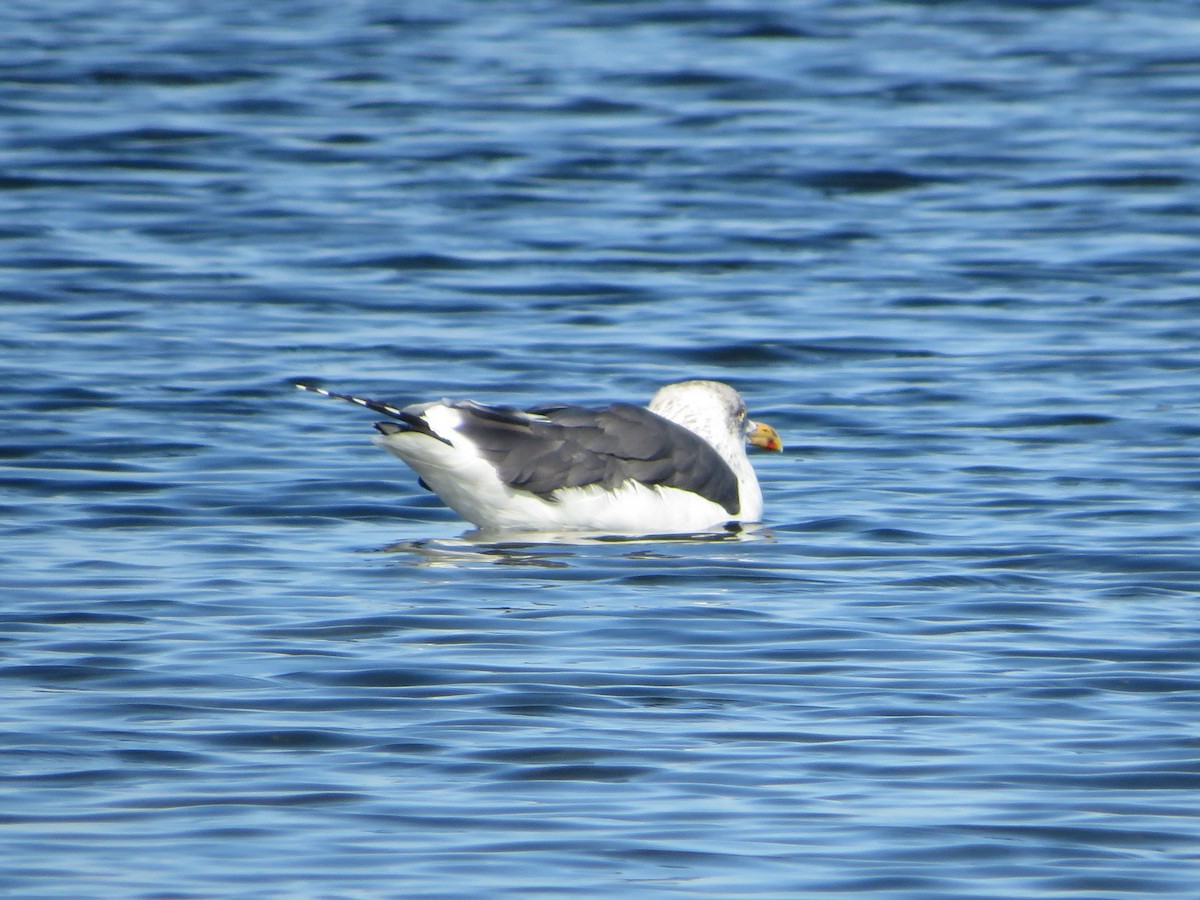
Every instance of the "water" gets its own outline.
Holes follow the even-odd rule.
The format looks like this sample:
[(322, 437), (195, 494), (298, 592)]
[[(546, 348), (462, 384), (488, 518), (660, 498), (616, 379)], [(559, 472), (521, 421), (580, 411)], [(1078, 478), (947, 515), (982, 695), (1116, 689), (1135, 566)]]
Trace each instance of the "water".
[[(0, 884), (19, 897), (793, 896), (844, 893), (921, 897), (1193, 896), (1200, 873), (1200, 628), (1197, 623), (1200, 162), (1195, 152), (1200, 25), (1184, 2), (760, 3), (191, 3), (11, 3), (1, 17), (0, 287), (3, 291), (0, 533), (3, 772)], [(477, 544), (401, 465), (368, 443), (370, 415), (291, 390), (297, 377), (403, 402), (450, 395), (507, 403), (644, 401), (660, 383), (696, 375), (731, 381), (786, 440), (786, 454), (756, 457), (768, 509), (764, 528), (733, 540)]]

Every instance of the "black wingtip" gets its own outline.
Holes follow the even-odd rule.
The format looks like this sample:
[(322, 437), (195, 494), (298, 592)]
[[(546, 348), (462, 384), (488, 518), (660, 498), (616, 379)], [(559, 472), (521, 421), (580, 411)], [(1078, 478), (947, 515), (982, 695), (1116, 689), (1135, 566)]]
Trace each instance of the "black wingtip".
[(376, 422), (373, 426), (382, 436), (389, 437), (403, 433), (416, 433), (433, 439), (450, 446), (454, 446), (450, 440), (434, 432), (428, 423), (422, 417), (401, 411), (399, 416), (400, 422)]
[(414, 414), (382, 401), (333, 392), (320, 387), (295, 381), (295, 388), (351, 403), (391, 417), (402, 424), (396, 424), (389, 422), (378, 422), (373, 426), (386, 437), (403, 432), (416, 432), (435, 439), (450, 446), (454, 446), (450, 440), (434, 432), (422, 416)]
[(321, 387), (301, 382), (293, 383), (297, 389), (318, 394), (330, 398), (345, 401), (406, 422), (411, 416), (400, 409), (386, 402), (333, 392)]

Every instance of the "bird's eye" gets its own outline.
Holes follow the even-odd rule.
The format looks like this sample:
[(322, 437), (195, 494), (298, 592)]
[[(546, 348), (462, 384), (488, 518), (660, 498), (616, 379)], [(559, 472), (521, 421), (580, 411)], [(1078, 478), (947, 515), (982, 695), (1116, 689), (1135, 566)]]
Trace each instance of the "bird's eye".
[(746, 408), (744, 404), (739, 403), (735, 410), (735, 415), (739, 418), (743, 418), (746, 414)]

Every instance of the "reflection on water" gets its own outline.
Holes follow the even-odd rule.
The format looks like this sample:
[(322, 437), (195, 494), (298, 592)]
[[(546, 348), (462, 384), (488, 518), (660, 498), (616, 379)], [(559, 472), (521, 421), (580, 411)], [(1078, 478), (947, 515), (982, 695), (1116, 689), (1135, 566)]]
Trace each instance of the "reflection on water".
[(716, 531), (688, 535), (636, 536), (593, 534), (582, 532), (545, 533), (541, 532), (496, 534), (475, 530), (456, 538), (435, 538), (404, 540), (380, 547), (374, 552), (409, 555), (415, 565), (446, 566), (484, 564), (561, 568), (571, 565), (576, 556), (568, 547), (643, 547), (620, 554), (627, 558), (670, 558), (671, 554), (665, 549), (674, 544), (730, 543), (772, 539), (771, 533), (760, 524), (741, 524)]

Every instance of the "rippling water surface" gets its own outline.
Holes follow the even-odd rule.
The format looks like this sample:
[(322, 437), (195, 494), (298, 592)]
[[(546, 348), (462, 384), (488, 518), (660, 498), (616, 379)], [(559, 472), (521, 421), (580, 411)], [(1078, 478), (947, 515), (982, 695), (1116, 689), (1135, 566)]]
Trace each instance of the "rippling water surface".
[[(3, 761), (0, 885), (20, 897), (788, 896), (848, 893), (920, 897), (1193, 896), (1200, 879), (1199, 399), (1200, 157), (1196, 156), (1200, 26), (1189, 2), (598, 2), (75, 2), (10, 4), (0, 15), (0, 304)], [(368, 444), (370, 415), (292, 391), (296, 377), (405, 402), (448, 395), (504, 402), (646, 400), (657, 385), (691, 375), (729, 380), (786, 439), (786, 454), (756, 457), (768, 508), (762, 529), (724, 540), (479, 543), (397, 462)]]

